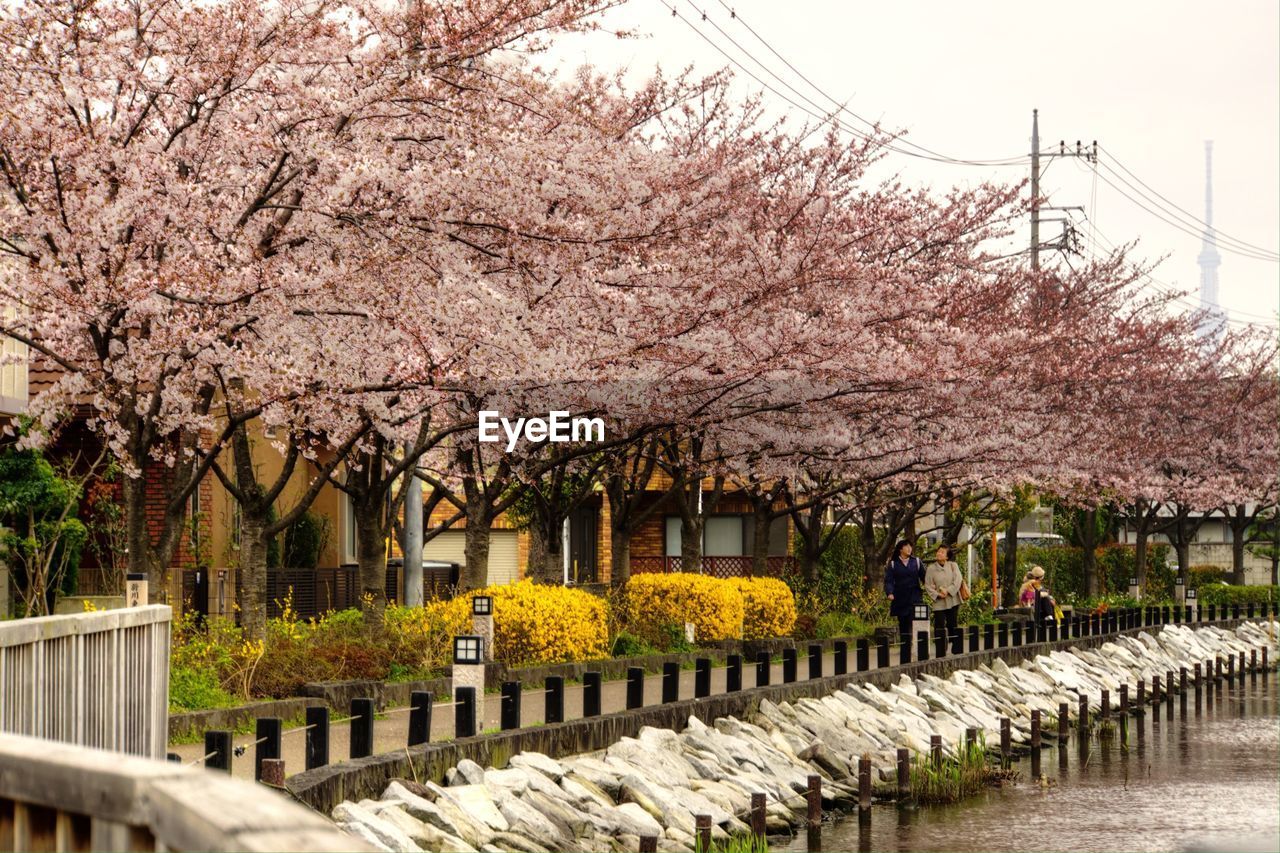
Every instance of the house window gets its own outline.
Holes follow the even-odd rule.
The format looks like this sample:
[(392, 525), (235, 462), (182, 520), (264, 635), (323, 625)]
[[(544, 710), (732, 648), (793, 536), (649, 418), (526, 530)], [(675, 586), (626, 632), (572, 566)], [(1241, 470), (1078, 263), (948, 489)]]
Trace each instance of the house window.
[(679, 556), (681, 553), (681, 539), (682, 521), (680, 517), (676, 516), (668, 516), (665, 520), (665, 552), (666, 556)]
[(744, 532), (744, 520), (742, 516), (712, 516), (705, 520), (703, 550), (705, 556), (743, 556)]

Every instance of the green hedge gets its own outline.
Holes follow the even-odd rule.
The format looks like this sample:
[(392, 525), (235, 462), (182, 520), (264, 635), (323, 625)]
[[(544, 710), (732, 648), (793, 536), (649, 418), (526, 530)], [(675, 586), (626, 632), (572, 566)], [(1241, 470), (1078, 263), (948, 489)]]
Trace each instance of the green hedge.
[(1235, 585), (1209, 584), (1199, 588), (1197, 593), (1199, 605), (1266, 603), (1280, 600), (1280, 587), (1267, 585), (1251, 585), (1247, 586)]
[[(1077, 547), (1031, 547), (1018, 548), (1018, 560), (1020, 572), (1025, 572), (1030, 565), (1039, 565), (1047, 572), (1045, 585), (1060, 602), (1079, 603), (1085, 594), (1082, 565), (1083, 551)], [(1128, 595), (1128, 583), (1135, 571), (1135, 550), (1133, 545), (1106, 545), (1098, 549), (1096, 559), (1102, 593), (1109, 599)], [(1153, 544), (1148, 547), (1146, 599), (1164, 600), (1173, 598), (1174, 575), (1168, 564), (1169, 546), (1164, 544)]]

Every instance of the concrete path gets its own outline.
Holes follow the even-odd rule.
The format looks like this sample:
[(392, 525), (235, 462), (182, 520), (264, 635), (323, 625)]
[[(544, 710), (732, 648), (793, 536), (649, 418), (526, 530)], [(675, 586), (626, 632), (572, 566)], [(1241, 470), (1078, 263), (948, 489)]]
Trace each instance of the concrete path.
[[(409, 707), (388, 708), (374, 719), (374, 754), (380, 754), (406, 748), (408, 735)], [(285, 730), (281, 747), (288, 776), (305, 769), (305, 729), (301, 726)], [(523, 727), (544, 722), (545, 689), (535, 688), (522, 692), (521, 717)], [(451, 739), (456, 731), (452, 704), (437, 702), (433, 707), (431, 741)], [(254, 734), (235, 735), (234, 747), (245, 747), (244, 755), (232, 757), (232, 771), (234, 776), (252, 779), (254, 767)], [(602, 713), (607, 714), (624, 710), (626, 706), (626, 680), (613, 680), (602, 683)], [(330, 727), (330, 762), (346, 761), (350, 748), (350, 725), (346, 722), (333, 722)], [(494, 692), (485, 694), (481, 730), (497, 730), (500, 723), (500, 696)], [(566, 720), (582, 718), (582, 689), (581, 684), (565, 684), (564, 714)], [(169, 751), (181, 757), (183, 763), (201, 763), (205, 752), (203, 742), (171, 746)], [(662, 675), (646, 676), (644, 693), (646, 705), (660, 705)], [(681, 669), (679, 695), (683, 699), (693, 698), (695, 672)], [(725, 667), (717, 666), (711, 670), (711, 693), (725, 693), (726, 673)], [(743, 688), (756, 687), (756, 665), (743, 662)], [(798, 651), (797, 680), (806, 680), (808, 675), (808, 653), (802, 649)], [(782, 684), (782, 664), (777, 661), (771, 665), (770, 684)], [(834, 656), (829, 653), (824, 656), (823, 675), (834, 674)], [(850, 673), (856, 668), (855, 646), (850, 642), (847, 662)], [(870, 670), (876, 669), (875, 645), (870, 648)], [(331, 717), (335, 720), (346, 716), (331, 711)]]

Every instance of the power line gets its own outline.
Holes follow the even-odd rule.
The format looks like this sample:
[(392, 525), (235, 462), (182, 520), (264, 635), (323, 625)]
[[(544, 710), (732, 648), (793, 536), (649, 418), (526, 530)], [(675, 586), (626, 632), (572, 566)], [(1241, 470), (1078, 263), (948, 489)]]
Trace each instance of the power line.
[[(1205, 228), (1213, 228), (1216, 237), (1249, 249), (1274, 257), (1280, 257), (1280, 253), (1244, 241), (1227, 234), (1191, 213), (1160, 193), (1136, 175), (1117, 158), (1112, 152), (1100, 146), (1114, 164), (1126, 174), (1156, 197), (1196, 224)], [(1126, 184), (1140, 193), (1142, 192), (1125, 180)], [(1118, 173), (1117, 178), (1124, 180)]]
[[(801, 112), (820, 122), (833, 122), (835, 126), (858, 139), (876, 141), (871, 135), (841, 120), (838, 116), (838, 112), (846, 112), (875, 129), (877, 126), (851, 112), (827, 95), (822, 95), (836, 104), (836, 111), (832, 113), (823, 112), (823, 107), (793, 86), (729, 35), (695, 5), (692, 0), (685, 0), (702, 16), (702, 20), (707, 23), (754, 63), (767, 75), (813, 108), (806, 107), (777, 89), (737, 59), (680, 12), (666, 0), (658, 0), (677, 18), (733, 65), (769, 92)], [(921, 148), (899, 137), (893, 137), (893, 141), (881, 144), (886, 150), (907, 156), (951, 165), (994, 166), (1024, 165), (1027, 159), (989, 162), (971, 161), (908, 150), (897, 146), (897, 141)]]
[[(878, 129), (878, 124), (870, 121), (851, 110), (845, 104), (826, 92), (777, 50), (731, 7), (722, 0), (716, 1), (730, 13), (731, 18), (740, 24), (761, 44), (806, 84), (841, 111), (874, 129)], [(1012, 157), (983, 160), (951, 157), (918, 144), (903, 137), (899, 139), (904, 144), (931, 156), (927, 159), (961, 165), (989, 166), (1024, 165), (1028, 158), (1024, 155), (1017, 155)], [(735, 45), (759, 64), (758, 60), (734, 41)], [(703, 13), (704, 19), (718, 30), (721, 29)]]

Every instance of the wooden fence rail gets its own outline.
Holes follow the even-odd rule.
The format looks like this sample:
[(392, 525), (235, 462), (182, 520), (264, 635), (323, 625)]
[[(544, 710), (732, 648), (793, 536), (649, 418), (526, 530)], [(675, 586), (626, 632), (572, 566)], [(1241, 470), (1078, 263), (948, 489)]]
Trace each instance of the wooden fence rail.
[(159, 759), (165, 756), (168, 724), (169, 649), (171, 610), (167, 605), (151, 606), (0, 622), (0, 731)]

